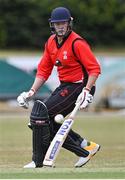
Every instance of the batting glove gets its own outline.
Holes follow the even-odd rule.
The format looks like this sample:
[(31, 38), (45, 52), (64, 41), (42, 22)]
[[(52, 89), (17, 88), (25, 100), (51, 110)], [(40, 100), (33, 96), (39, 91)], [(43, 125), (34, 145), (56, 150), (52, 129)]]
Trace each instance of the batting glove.
[(93, 97), (89, 92), (89, 90), (85, 88), (84, 88), (78, 97), (76, 103), (80, 103), (80, 109), (82, 109), (86, 108), (89, 104), (90, 103), (92, 103)]
[(30, 91), (21, 93), (17, 98), (17, 101), (19, 106), (24, 108), (27, 109), (29, 108), (29, 101), (31, 100), (35, 93), (34, 90), (31, 89)]

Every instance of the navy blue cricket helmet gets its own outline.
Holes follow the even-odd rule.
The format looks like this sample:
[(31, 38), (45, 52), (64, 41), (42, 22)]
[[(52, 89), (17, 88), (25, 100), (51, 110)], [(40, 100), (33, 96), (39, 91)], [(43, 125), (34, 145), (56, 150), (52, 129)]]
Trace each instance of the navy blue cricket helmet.
[(70, 12), (67, 8), (63, 7), (58, 7), (54, 9), (53, 10), (51, 14), (51, 18), (49, 20), (51, 23), (58, 22), (70, 21), (71, 20), (71, 16)]
[(67, 8), (63, 7), (58, 7), (54, 9), (53, 9), (51, 13), (51, 18), (49, 20), (51, 31), (53, 33), (55, 33), (55, 29), (54, 28), (53, 23), (59, 22), (63, 22), (68, 21), (69, 23), (69, 30), (73, 29), (72, 28), (73, 17), (72, 19), (71, 14), (69, 10)]

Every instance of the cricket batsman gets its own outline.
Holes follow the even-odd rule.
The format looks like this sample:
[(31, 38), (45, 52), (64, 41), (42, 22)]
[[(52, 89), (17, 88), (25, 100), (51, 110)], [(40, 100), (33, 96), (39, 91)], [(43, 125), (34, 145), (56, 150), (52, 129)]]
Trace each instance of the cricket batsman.
[[(24, 92), (19, 95), (17, 99), (19, 106), (24, 108), (28, 108), (28, 102), (32, 99), (39, 89), (47, 80), (51, 74), (53, 67), (56, 66), (60, 83), (59, 87), (56, 88), (49, 98), (42, 102), (39, 100), (35, 101), (31, 112), (30, 119), (31, 126), (32, 130), (32, 149), (33, 147), (32, 161), (28, 164), (23, 167), (26, 168), (35, 168), (43, 166), (43, 160), (51, 141), (61, 125), (54, 121), (54, 117), (58, 114), (62, 114), (65, 118), (74, 108), (76, 103), (80, 103), (80, 109), (86, 108), (92, 101), (95, 91), (95, 87), (96, 81), (98, 77), (101, 72), (100, 65), (96, 59), (89, 46), (85, 39), (73, 31), (72, 28), (73, 19), (70, 12), (67, 8), (63, 7), (58, 7), (52, 10), (50, 20), (49, 18), (49, 23), (52, 34), (46, 42), (44, 52), (42, 57), (38, 65), (36, 76), (33, 84), (28, 92)], [(91, 158), (99, 150), (100, 146), (96, 143), (89, 141), (85, 138), (83, 138), (78, 134), (71, 129), (63, 145), (64, 148), (76, 154), (79, 158), (74, 167), (81, 167), (87, 163)], [(83, 129), (84, 132), (84, 126)]]

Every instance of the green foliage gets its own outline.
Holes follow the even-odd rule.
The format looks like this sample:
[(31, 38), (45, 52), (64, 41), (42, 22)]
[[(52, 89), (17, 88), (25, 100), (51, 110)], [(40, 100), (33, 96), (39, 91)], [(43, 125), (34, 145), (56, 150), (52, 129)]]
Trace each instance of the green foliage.
[(125, 27), (125, 0), (85, 0), (87, 1), (79, 0), (62, 0), (64, 1), (51, 0), (0, 0), (0, 48), (28, 48), (26, 49), (33, 48), (43, 48), (43, 46), (50, 34), (49, 26), (48, 21), (51, 12), (53, 8), (60, 6), (64, 6), (70, 9), (73, 17), (74, 17), (74, 30), (85, 38), (93, 45), (104, 45), (108, 46), (115, 45), (115, 46), (120, 45), (125, 45), (125, 35), (124, 31)]

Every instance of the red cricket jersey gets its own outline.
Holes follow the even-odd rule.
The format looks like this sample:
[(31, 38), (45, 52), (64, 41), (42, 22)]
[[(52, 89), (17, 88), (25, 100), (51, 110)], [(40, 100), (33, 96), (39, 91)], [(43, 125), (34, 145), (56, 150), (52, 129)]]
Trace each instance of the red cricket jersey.
[(41, 77), (43, 77), (46, 81), (50, 75), (54, 65), (57, 66), (58, 75), (60, 81), (69, 82), (76, 82), (84, 79), (84, 74), (82, 66), (84, 66), (84, 68), (88, 74), (89, 75), (93, 75), (93, 74), (98, 76), (100, 73), (100, 66), (98, 62), (92, 52), (89, 46), (86, 41), (79, 36), (79, 35), (72, 31), (69, 35), (64, 41), (62, 45), (61, 46), (57, 46), (56, 35), (52, 35), (48, 40), (45, 46), (45, 49), (43, 55), (39, 64), (38, 67), (36, 76), (40, 78)]

